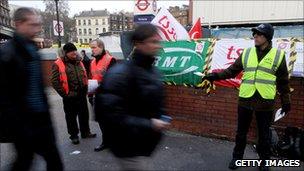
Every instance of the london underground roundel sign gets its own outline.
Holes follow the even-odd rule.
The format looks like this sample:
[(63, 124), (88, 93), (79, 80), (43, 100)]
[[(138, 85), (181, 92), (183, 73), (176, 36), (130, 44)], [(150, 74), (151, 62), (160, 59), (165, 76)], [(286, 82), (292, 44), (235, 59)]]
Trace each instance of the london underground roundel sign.
[(151, 4), (147, 1), (149, 0), (138, 0), (136, 4), (135, 4), (137, 8), (141, 11), (145, 11), (149, 6)]

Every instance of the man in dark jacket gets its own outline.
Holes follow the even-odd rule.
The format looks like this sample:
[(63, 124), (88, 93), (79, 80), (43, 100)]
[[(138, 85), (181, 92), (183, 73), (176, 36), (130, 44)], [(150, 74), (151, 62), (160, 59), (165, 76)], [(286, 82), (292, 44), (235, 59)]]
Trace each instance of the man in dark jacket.
[(84, 65), (88, 76), (90, 75), (90, 67), (91, 59), (86, 55), (86, 51), (85, 50), (81, 50), (82, 61)]
[(32, 8), (20, 8), (15, 11), (13, 19), (16, 27), (16, 31), (12, 39), (0, 47), (0, 124), (1, 142), (13, 142), (17, 153), (17, 156), (12, 170), (29, 170), (35, 153), (41, 155), (45, 160), (47, 164), (47, 170), (63, 170), (62, 164), (55, 141), (55, 137), (50, 116), (48, 103), (44, 90), (40, 59), (40, 55), (37, 53), (38, 49), (32, 39), (41, 31), (41, 21), (39, 16)]
[[(203, 78), (212, 81), (224, 79), (233, 78), (238, 75), (242, 71), (244, 71), (239, 95), (238, 112), (238, 122), (235, 147), (233, 153), (233, 158), (229, 165), (229, 169), (236, 169), (237, 167), (235, 163), (238, 160), (242, 159), (246, 145), (246, 138), (251, 121), (253, 113), (255, 113), (258, 131), (258, 143), (257, 150), (261, 160), (265, 160), (270, 159), (270, 131), (269, 129), (272, 119), (273, 112), (275, 108), (275, 101), (276, 87), (280, 94), (283, 112), (287, 113), (291, 110), (290, 103), (290, 97), (288, 73), (285, 58), (284, 52), (278, 49), (272, 47), (272, 41), (274, 30), (270, 24), (262, 24), (252, 29), (255, 43), (255, 47), (245, 49), (243, 54), (227, 69), (220, 73), (212, 73)], [(268, 170), (264, 162), (260, 168), (262, 170)]]
[(146, 166), (142, 166), (142, 161), (135, 158), (142, 156), (150, 156), (153, 151), (160, 140), (162, 131), (170, 124), (159, 119), (162, 114), (164, 114), (163, 108), (164, 96), (164, 92), (160, 75), (156, 68), (152, 65), (158, 52), (161, 47), (156, 27), (150, 24), (141, 25), (136, 28), (132, 39), (136, 47), (131, 61), (126, 61), (120, 64), (113, 66), (106, 74), (103, 82), (99, 88), (96, 97), (96, 103), (95, 107), (96, 115), (100, 115), (101, 122), (104, 126), (104, 132), (106, 141), (110, 149), (119, 160), (123, 169), (128, 170), (144, 170)]
[(73, 144), (79, 144), (79, 140), (78, 135), (79, 131), (77, 121), (77, 115), (82, 139), (83, 138), (92, 138), (96, 137), (96, 134), (91, 134), (89, 126), (89, 115), (86, 96), (87, 94), (87, 75), (83, 64), (80, 57), (78, 55), (76, 47), (72, 43), (68, 43), (63, 46), (63, 57), (59, 57), (53, 66), (52, 71), (52, 83), (54, 88), (63, 99), (63, 103), (67, 125), (68, 133), (70, 134), (70, 138)]

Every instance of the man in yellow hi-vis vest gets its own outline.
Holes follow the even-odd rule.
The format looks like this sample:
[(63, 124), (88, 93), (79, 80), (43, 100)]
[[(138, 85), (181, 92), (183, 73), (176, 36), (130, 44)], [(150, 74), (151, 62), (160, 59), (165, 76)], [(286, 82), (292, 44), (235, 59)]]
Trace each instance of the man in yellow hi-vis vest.
[(235, 147), (234, 146), (233, 157), (229, 165), (229, 169), (236, 169), (237, 167), (235, 163), (238, 160), (242, 159), (246, 145), (248, 129), (249, 129), (253, 114), (255, 113), (258, 131), (258, 142), (257, 151), (261, 160), (263, 160), (260, 170), (269, 170), (265, 165), (265, 160), (270, 159), (270, 132), (269, 128), (271, 124), (275, 103), (276, 92), (278, 89), (281, 99), (282, 107), (282, 111), (286, 113), (290, 111), (290, 95), (288, 75), (284, 51), (272, 47), (272, 40), (274, 32), (273, 27), (269, 24), (260, 24), (258, 27), (252, 28), (255, 46), (250, 48), (245, 49), (238, 59), (230, 67), (219, 73), (211, 73), (202, 78), (211, 81), (232, 78), (236, 77), (239, 73), (243, 71), (242, 83), (240, 87), (238, 107), (238, 122)]

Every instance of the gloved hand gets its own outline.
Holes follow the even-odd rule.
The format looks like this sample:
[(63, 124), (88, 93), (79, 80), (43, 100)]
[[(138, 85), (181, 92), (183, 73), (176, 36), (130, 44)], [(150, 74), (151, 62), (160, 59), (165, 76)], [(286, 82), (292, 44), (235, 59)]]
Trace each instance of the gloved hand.
[(290, 113), (291, 108), (291, 104), (289, 103), (285, 104), (282, 104), (282, 112), (285, 112), (286, 115), (289, 111)]
[(218, 79), (218, 77), (217, 73), (210, 73), (208, 74), (202, 78), (202, 81), (207, 80), (211, 82), (212, 82)]

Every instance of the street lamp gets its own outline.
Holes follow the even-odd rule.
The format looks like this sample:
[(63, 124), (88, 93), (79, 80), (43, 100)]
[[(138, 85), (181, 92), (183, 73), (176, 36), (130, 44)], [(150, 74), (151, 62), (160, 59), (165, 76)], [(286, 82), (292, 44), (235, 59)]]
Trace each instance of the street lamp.
[[(55, 26), (59, 27), (59, 18), (58, 5), (58, 1), (60, 0), (55, 0), (56, 9), (57, 21), (57, 25)], [(61, 29), (57, 28), (58, 32), (58, 45), (59, 49), (61, 46), (61, 39), (60, 30)]]

